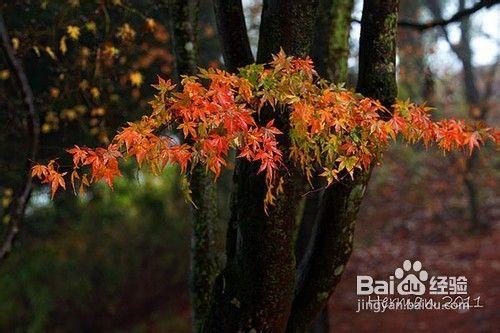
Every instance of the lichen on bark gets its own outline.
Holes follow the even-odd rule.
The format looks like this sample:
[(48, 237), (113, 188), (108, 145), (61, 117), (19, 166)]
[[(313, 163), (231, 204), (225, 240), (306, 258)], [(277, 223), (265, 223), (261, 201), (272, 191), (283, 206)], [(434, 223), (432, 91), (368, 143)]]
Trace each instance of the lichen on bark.
[[(314, 231), (307, 253), (298, 270), (295, 296), (287, 330), (289, 332), (304, 332), (320, 310), (324, 307), (329, 295), (333, 292), (340, 279), (352, 251), (353, 237), (356, 217), (370, 177), (370, 172), (355, 174), (354, 179), (332, 184), (325, 190), (321, 198)], [(360, 42), (358, 82), (357, 91), (368, 97), (379, 99), (389, 110), (395, 100), (397, 92), (395, 68), (398, 0), (364, 0)]]
[[(284, 158), (285, 167), (279, 172), (279, 177), (283, 177), (283, 193), (278, 196), (276, 204), (268, 210), (267, 215), (264, 209), (264, 199), (266, 192), (264, 175), (257, 175), (258, 165), (241, 160), (237, 161), (234, 177), (234, 185), (232, 213), (236, 235), (228, 237), (235, 246), (234, 252), (221, 275), (217, 279), (214, 291), (214, 302), (205, 328), (206, 332), (223, 331), (231, 332), (255, 330), (257, 332), (284, 332), (290, 311), (295, 277), (294, 234), (296, 208), (300, 200), (300, 193), (304, 179), (291, 162)], [(317, 1), (297, 1), (269, 0), (264, 2), (257, 62), (265, 62), (282, 48), (288, 55), (307, 56), (312, 40)], [(276, 126), (284, 133), (279, 142), (284, 156), (289, 156), (287, 152), (290, 142), (288, 135), (288, 110), (283, 110), (282, 116), (275, 119)], [(260, 113), (258, 121), (265, 122), (278, 113), (271, 111), (270, 106), (265, 106)], [(235, 47), (222, 39), (225, 48)], [(233, 59), (224, 59), (230, 63)], [(225, 55), (233, 53), (228, 50)], [(217, 20), (225, 20), (222, 16)]]
[[(194, 205), (192, 209), (190, 285), (193, 327), (194, 331), (201, 331), (203, 323), (207, 317), (210, 306), (213, 285), (216, 273), (216, 257), (214, 252), (213, 235), (218, 216), (217, 201), (217, 188), (213, 175), (207, 173), (204, 167), (200, 165), (194, 165), (189, 181), (192, 199)], [(168, 2), (173, 27), (174, 37), (173, 41), (176, 60), (175, 64), (178, 78), (182, 75), (195, 75), (198, 70), (198, 20), (199, 0), (169, 0)]]

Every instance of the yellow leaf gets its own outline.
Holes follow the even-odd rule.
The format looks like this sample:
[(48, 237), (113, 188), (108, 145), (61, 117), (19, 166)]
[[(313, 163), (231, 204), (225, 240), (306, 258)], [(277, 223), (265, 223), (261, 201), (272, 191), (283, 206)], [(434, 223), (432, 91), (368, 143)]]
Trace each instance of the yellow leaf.
[(18, 38), (14, 37), (13, 39), (12, 37), (12, 45), (14, 50), (17, 51), (18, 47), (19, 49), (20, 42)]
[(78, 0), (68, 0), (68, 3), (73, 7), (78, 7), (80, 5), (80, 1)]
[(45, 46), (45, 50), (48, 55), (54, 60), (57, 60), (57, 58), (55, 54), (51, 48), (47, 46), (46, 48)]
[(90, 21), (85, 24), (85, 28), (89, 31), (93, 33), (96, 33), (97, 29), (96, 23), (94, 21)]
[(118, 56), (120, 52), (117, 48), (113, 46), (108, 45), (104, 47), (103, 53), (108, 57), (113, 57)]
[(61, 115), (61, 118), (66, 119), (69, 121), (72, 121), (76, 119), (77, 118), (77, 114), (75, 110), (71, 109), (64, 109)]
[(152, 18), (147, 18), (146, 21), (146, 26), (149, 31), (154, 31), (156, 26), (156, 23), (154, 19)]
[(96, 107), (98, 108), (94, 108), (91, 112), (91, 116), (93, 116), (100, 117), (105, 115), (106, 111), (103, 107)]
[(91, 94), (94, 99), (98, 99), (100, 96), (100, 92), (98, 88), (96, 87), (92, 87), (90, 91)]
[(37, 55), (39, 58), (40, 56), (40, 51), (38, 47), (36, 46), (34, 46), (32, 47), (34, 51)]
[(67, 51), (68, 50), (66, 42), (66, 36), (63, 36), (60, 40), (59, 44), (59, 48), (62, 54), (64, 55)]
[(142, 84), (144, 80), (144, 78), (142, 74), (138, 71), (134, 71), (129, 74), (129, 78), (133, 86), (140, 87)]
[(80, 28), (76, 26), (69, 25), (68, 27), (67, 25), (67, 33), (70, 37), (71, 39), (75, 40), (75, 41), (79, 39), (80, 33)]
[(134, 39), (136, 35), (136, 31), (127, 23), (126, 23), (119, 27), (117, 32), (116, 35), (119, 38), (123, 41), (129, 42), (133, 40), (135, 40)]
[(73, 108), (77, 113), (81, 115), (82, 114), (84, 114), (87, 110), (86, 106), (81, 104), (77, 104), (79, 105), (75, 105)]
[(51, 127), (50, 124), (46, 123), (43, 124), (41, 129), (42, 133), (47, 133), (51, 131)]
[(9, 205), (11, 201), (11, 199), (7, 197), (3, 197), (2, 200), (2, 206), (5, 208), (7, 208)]
[(0, 80), (6, 80), (10, 77), (10, 73), (9, 70), (5, 69), (6, 70), (1, 70), (0, 73)]

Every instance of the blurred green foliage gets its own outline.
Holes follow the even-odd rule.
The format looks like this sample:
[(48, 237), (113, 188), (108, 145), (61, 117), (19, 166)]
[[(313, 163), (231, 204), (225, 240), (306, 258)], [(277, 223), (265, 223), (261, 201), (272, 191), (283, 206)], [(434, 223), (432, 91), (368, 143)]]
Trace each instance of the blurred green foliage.
[[(54, 202), (48, 201), (48, 194), (42, 191), (36, 191), (25, 223), (23, 235), (12, 255), (0, 268), (0, 331), (21, 332), (72, 332), (107, 331), (112, 328), (127, 330), (135, 326), (139, 332), (146, 328), (151, 316), (160, 313), (162, 318), (154, 320), (155, 324), (162, 323), (167, 331), (184, 331), (189, 323), (188, 317), (179, 317), (179, 313), (188, 313), (187, 296), (187, 278), (189, 251), (189, 210), (179, 189), (178, 170), (169, 167), (161, 177), (155, 177), (141, 172), (137, 173), (131, 167), (129, 175), (118, 181), (113, 192), (103, 186), (97, 186), (83, 197), (59, 198)], [(177, 315), (168, 316), (169, 312)]]

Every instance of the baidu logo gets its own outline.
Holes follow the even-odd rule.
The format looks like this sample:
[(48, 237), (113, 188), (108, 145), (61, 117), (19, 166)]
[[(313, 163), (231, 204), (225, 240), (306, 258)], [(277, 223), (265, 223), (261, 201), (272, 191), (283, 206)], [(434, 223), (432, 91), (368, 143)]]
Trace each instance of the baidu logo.
[(395, 270), (394, 275), (390, 275), (389, 280), (375, 280), (370, 276), (357, 276), (357, 295), (369, 295), (373, 294), (378, 295), (392, 295), (396, 292), (400, 295), (423, 295), (426, 291), (426, 285), (423, 283), (428, 280), (428, 275), (427, 271), (422, 269), (422, 263), (418, 260), (412, 263), (410, 260), (405, 260), (402, 265)]
[(397, 292), (401, 295), (424, 295), (426, 288), (423, 282), (427, 281), (428, 277), (428, 271), (422, 270), (422, 266), (421, 262), (417, 260), (413, 264), (408, 260), (403, 261), (403, 268), (396, 268), (394, 276), (398, 279), (403, 280), (397, 284)]
[(430, 276), (427, 270), (423, 269), (421, 261), (404, 260), (401, 266), (396, 268), (393, 274), (386, 279), (376, 279), (368, 275), (357, 275), (357, 295), (359, 295), (357, 305), (357, 312), (363, 311), (382, 312), (390, 310), (467, 310), (484, 307), (480, 302), (480, 296), (473, 298), (468, 294), (468, 279), (464, 276), (448, 276), (444, 275)]

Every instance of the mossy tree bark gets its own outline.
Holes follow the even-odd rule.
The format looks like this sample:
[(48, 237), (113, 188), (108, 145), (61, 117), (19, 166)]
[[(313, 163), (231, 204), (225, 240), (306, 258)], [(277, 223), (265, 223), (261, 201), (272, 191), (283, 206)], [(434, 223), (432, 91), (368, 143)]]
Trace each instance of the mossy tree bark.
[[(298, 270), (298, 276), (295, 297), (288, 327), (288, 332), (302, 332), (306, 330), (311, 320), (323, 307), (338, 283), (352, 251), (352, 247), (356, 217), (370, 176), (370, 172), (355, 175), (354, 179), (333, 184), (325, 190), (321, 198), (315, 228), (307, 253)], [(361, 30), (359, 60), (359, 71), (357, 91), (367, 96), (378, 99), (389, 108), (393, 103), (397, 94), (395, 67), (398, 0), (366, 0), (364, 3)]]
[[(350, 255), (355, 218), (370, 174), (356, 175), (354, 180), (331, 186), (322, 196), (314, 234), (307, 254), (298, 272), (296, 270), (294, 241), (296, 212), (304, 186), (304, 176), (285, 158), (286, 172), (282, 172), (284, 192), (278, 197), (276, 205), (269, 209), (268, 215), (264, 211), (265, 182), (263, 176), (257, 175), (258, 165), (239, 160), (235, 167), (232, 215), (228, 231), (226, 266), (216, 279), (209, 315), (202, 328), (204, 332), (236, 332), (240, 331), (271, 332), (304, 332), (325, 303), (337, 283)], [(357, 89), (389, 106), (396, 96), (395, 73), (395, 47), (397, 15), (397, 0), (366, 1), (363, 17), (360, 56), (360, 81)], [(257, 62), (265, 62), (282, 47), (288, 55), (303, 56), (309, 54), (314, 35), (317, 2), (301, 1), (267, 0), (263, 5)], [(224, 2), (215, 0), (215, 10), (227, 68), (233, 71), (253, 60), (245, 37), (246, 33), (240, 0)], [(288, 137), (288, 109), (274, 111), (263, 108), (260, 121), (265, 121), (272, 117), (276, 118), (276, 125), (285, 133), (280, 144), (286, 157), (290, 143)], [(344, 73), (341, 69), (334, 73)]]
[(351, 22), (351, 15), (354, 3), (354, 0), (320, 0), (315, 32), (314, 45), (311, 54), (317, 71), (320, 77), (327, 79), (332, 82), (337, 83), (346, 82), (348, 72), (349, 38)]
[(396, 72), (396, 46), (398, 11), (398, 0), (375, 0), (371, 1), (365, 0), (363, 9), (359, 51), (359, 66), (358, 81), (356, 90), (360, 93), (368, 97), (379, 99), (385, 106), (390, 108), (394, 102), (397, 95)]
[[(208, 312), (211, 298), (211, 292), (216, 271), (213, 235), (213, 230), (217, 222), (217, 189), (213, 175), (206, 172), (203, 166), (195, 165), (189, 179), (192, 198), (194, 204), (192, 222), (190, 283), (193, 327), (195, 331), (200, 331)], [(199, 0), (175, 0), (169, 2), (171, 13), (174, 36), (174, 48), (176, 59), (176, 70), (179, 80), (181, 75), (193, 75), (197, 73), (198, 57), (198, 40), (197, 36)]]
[[(314, 62), (316, 70), (321, 78), (327, 79), (331, 82), (338, 84), (346, 83), (348, 74), (347, 67), (349, 52), (349, 39), (351, 15), (352, 9), (354, 4), (354, 0), (321, 0), (319, 4), (313, 46), (311, 52), (311, 56)], [(317, 189), (322, 186), (318, 177), (313, 178), (313, 186), (315, 190), (307, 195), (302, 213), (300, 217), (300, 225), (297, 238), (296, 249), (297, 260), (300, 261), (306, 252), (309, 241), (319, 206), (319, 200), (323, 192)]]
[[(349, 38), (351, 23), (351, 15), (354, 3), (354, 0), (320, 0), (317, 17), (314, 40), (311, 55), (319, 76), (337, 84), (346, 83), (348, 74)], [(312, 182), (314, 190), (306, 196), (303, 210), (300, 218), (300, 222), (296, 245), (296, 254), (298, 263), (300, 263), (305, 254), (314, 229), (314, 225), (319, 207), (319, 203), (323, 193), (321, 189), (322, 184), (319, 177), (315, 177)], [(326, 305), (321, 313), (312, 325), (312, 331), (316, 333), (329, 332), (328, 310)]]
[[(228, 247), (229, 255), (226, 267), (218, 279), (215, 290), (216, 300), (206, 327), (206, 332), (231, 332), (255, 330), (257, 332), (285, 332), (292, 301), (295, 276), (294, 233), (296, 208), (300, 199), (303, 179), (293, 164), (285, 158), (284, 162), (286, 166), (280, 174), (283, 179), (283, 194), (278, 197), (276, 205), (270, 208), (266, 215), (263, 204), (266, 190), (264, 175), (257, 175), (258, 165), (241, 160), (237, 162), (234, 178), (234, 186), (232, 216), (235, 223)], [(312, 41), (317, 2), (313, 1), (264, 1), (260, 33), (257, 62), (264, 62), (270, 60), (272, 54), (279, 52), (280, 46), (288, 55), (303, 56), (308, 55)], [(274, 111), (265, 108), (261, 112), (261, 122), (279, 113), (275, 124), (285, 133), (280, 142), (284, 156), (288, 156), (287, 150), (290, 145), (288, 135), (288, 110)], [(232, 44), (232, 36), (221, 37), (225, 55), (236, 54), (232, 48), (241, 46)], [(218, 18), (218, 26), (228, 26), (223, 22), (232, 17), (222, 15), (219, 6), (216, 11)], [(234, 69), (235, 59), (226, 58), (226, 64)], [(232, 33), (233, 39), (240, 35)]]

